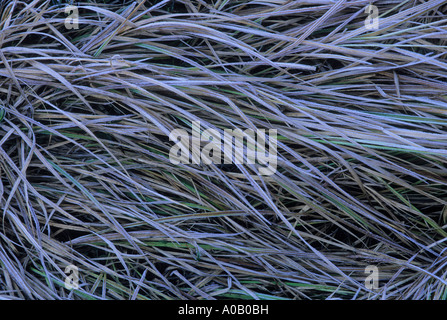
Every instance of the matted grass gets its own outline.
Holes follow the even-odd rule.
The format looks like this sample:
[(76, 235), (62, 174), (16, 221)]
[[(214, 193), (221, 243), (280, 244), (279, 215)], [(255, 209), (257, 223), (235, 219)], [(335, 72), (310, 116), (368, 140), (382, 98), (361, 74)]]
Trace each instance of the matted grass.
[[(380, 29), (368, 30), (364, 26), (366, 1), (263, 1), (79, 1), (79, 29), (65, 29), (64, 1), (10, 1), (0, 2), (0, 213), (0, 299), (23, 299), (447, 299), (447, 166), (447, 52), (446, 1), (373, 1), (380, 13)], [(173, 165), (169, 160), (169, 133), (176, 128), (190, 129), (191, 122), (199, 120), (203, 129), (277, 129), (278, 170), (273, 176), (260, 176), (252, 165)], [(71, 264), (79, 267), (79, 289), (66, 290), (64, 269)], [(379, 267), (379, 290), (367, 289), (364, 270), (369, 264)]]

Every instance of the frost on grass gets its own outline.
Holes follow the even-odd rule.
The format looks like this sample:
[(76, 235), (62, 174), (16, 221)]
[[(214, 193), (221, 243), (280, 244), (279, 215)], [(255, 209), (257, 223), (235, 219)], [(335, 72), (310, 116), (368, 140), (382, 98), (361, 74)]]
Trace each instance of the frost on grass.
[[(0, 98), (3, 102), (0, 115), (0, 297), (12, 299), (285, 299), (445, 299), (447, 294), (445, 246), (447, 215), (447, 178), (446, 26), (444, 1), (411, 2), (375, 1), (380, 14), (379, 30), (365, 28), (367, 1), (259, 1), (255, 2), (178, 0), (174, 3), (146, 1), (86, 1), (78, 6), (79, 28), (65, 29), (66, 11), (60, 1), (2, 2), (0, 9)], [(197, 120), (204, 130), (277, 130), (277, 168), (274, 175), (260, 175), (252, 164), (173, 164), (169, 159), (171, 131), (187, 129)], [(70, 292), (64, 286), (69, 264), (79, 270), (79, 286)], [(372, 265), (379, 270), (378, 289), (368, 288), (365, 269)]]

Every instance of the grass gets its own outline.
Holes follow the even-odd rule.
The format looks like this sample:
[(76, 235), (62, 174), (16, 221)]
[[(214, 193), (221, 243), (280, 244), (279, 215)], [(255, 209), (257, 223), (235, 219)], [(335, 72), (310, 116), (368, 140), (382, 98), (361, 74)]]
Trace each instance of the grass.
[[(447, 299), (446, 249), (447, 229), (447, 73), (445, 1), (373, 1), (380, 13), (379, 30), (364, 28), (366, 1), (174, 1), (79, 1), (79, 29), (68, 29), (64, 27), (66, 2), (37, 0), (29, 3), (15, 0), (0, 3), (0, 299), (278, 299)], [(278, 171), (270, 176), (260, 176), (253, 165), (171, 164), (169, 132), (180, 127), (190, 132), (192, 121), (200, 121), (201, 129), (277, 129)], [(68, 291), (64, 285), (68, 264), (79, 268), (79, 287)], [(379, 268), (379, 289), (367, 288), (365, 268), (372, 264)]]

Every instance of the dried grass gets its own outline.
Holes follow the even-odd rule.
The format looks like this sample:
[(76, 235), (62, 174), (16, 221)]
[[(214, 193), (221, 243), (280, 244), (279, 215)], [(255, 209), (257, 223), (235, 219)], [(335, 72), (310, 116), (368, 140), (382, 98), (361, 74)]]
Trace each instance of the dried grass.
[[(150, 2), (94, 1), (79, 3), (80, 29), (66, 30), (64, 6), (55, 1), (12, 1), (1, 1), (0, 14), (0, 120), (0, 297), (7, 299), (137, 299), (446, 299), (447, 188), (446, 1), (373, 1), (380, 11), (380, 30), (367, 30), (364, 26), (366, 1), (212, 1), (190, 0)], [(278, 172), (269, 178), (244, 165), (172, 165), (169, 160), (169, 132), (177, 128), (188, 129), (192, 121), (200, 121), (204, 128), (278, 129)], [(64, 289), (65, 267), (71, 263), (79, 267), (80, 287), (71, 291)], [(364, 269), (369, 265), (377, 265), (380, 271), (380, 289), (366, 289)]]

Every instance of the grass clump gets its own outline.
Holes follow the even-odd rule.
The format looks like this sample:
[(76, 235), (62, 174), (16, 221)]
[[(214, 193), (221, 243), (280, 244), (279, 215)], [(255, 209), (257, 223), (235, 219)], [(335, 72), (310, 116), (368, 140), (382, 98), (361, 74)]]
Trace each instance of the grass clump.
[[(447, 235), (447, 84), (445, 1), (374, 1), (380, 12), (378, 31), (365, 28), (367, 1), (137, 1), (87, 1), (74, 3), (79, 11), (79, 28), (66, 29), (66, 2), (37, 0), (30, 2), (14, 0), (0, 3), (0, 213), (0, 298), (13, 299), (447, 299), (445, 240)], [(171, 164), (169, 133), (178, 128), (189, 130), (192, 121), (200, 121), (203, 129), (277, 129), (277, 173), (262, 177), (249, 165), (213, 164)], [(68, 264), (79, 268), (79, 288), (68, 291), (64, 286)], [(365, 282), (365, 267), (375, 264), (380, 272), (378, 289), (370, 289)]]

